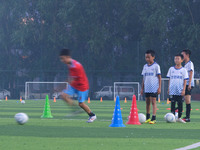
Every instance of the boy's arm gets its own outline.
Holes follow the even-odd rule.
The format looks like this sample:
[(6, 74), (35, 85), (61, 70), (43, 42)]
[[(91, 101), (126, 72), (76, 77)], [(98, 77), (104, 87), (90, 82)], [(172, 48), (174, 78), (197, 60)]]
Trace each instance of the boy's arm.
[(186, 84), (187, 80), (184, 80), (184, 85), (181, 95), (182, 96), (186, 95), (185, 94)]
[(190, 92), (191, 88), (191, 84), (193, 73), (193, 71), (191, 69), (189, 76), (189, 80), (188, 89)]
[(144, 78), (142, 81), (142, 86), (140, 94), (143, 95), (144, 85)]
[(159, 83), (159, 87), (157, 93), (160, 94), (161, 92), (161, 75), (158, 75)]

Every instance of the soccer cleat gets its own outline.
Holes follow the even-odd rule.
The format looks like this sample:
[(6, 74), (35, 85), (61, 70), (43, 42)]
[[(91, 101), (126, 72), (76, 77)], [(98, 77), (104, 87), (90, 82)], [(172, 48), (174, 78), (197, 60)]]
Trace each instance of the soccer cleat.
[(185, 118), (181, 119), (184, 120), (186, 122), (190, 122), (190, 118), (183, 117)]
[(145, 123), (149, 123), (151, 120), (152, 119), (147, 119), (145, 122)]
[(185, 121), (180, 118), (179, 118), (175, 121), (182, 123), (187, 123)]
[(152, 120), (154, 121), (150, 121), (149, 124), (155, 124), (156, 122), (156, 120)]
[(95, 116), (97, 115), (89, 117), (88, 121), (87, 122), (87, 123), (91, 123), (98, 118)]

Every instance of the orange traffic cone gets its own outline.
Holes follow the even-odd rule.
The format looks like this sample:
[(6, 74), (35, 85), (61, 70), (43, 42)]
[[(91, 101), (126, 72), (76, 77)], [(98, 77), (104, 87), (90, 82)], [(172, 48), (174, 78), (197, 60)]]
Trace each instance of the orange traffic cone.
[(88, 103), (90, 103), (90, 97), (88, 97)]
[(20, 103), (22, 101), (22, 97), (20, 97)]
[(141, 124), (139, 121), (138, 112), (136, 100), (136, 96), (134, 94), (133, 97), (131, 109), (128, 122), (126, 124), (138, 125), (142, 125)]
[(160, 98), (158, 98), (158, 103), (160, 103)]
[(54, 101), (52, 102), (56, 102), (56, 97), (54, 97)]
[(101, 96), (100, 102), (102, 102), (103, 101)]
[(116, 96), (114, 99), (114, 102), (116, 102)]
[(167, 104), (171, 103), (170, 102), (168, 97), (167, 100)]
[(8, 100), (7, 95), (5, 99), (7, 101)]
[(124, 104), (125, 103), (127, 103), (127, 100), (125, 96)]

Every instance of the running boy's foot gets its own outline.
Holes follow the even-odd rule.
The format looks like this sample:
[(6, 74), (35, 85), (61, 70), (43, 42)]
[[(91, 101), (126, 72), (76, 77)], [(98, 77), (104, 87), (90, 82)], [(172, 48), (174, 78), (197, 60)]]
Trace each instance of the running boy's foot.
[(150, 121), (149, 124), (155, 124), (156, 122), (156, 120), (152, 120), (154, 121)]
[(180, 118), (179, 118), (175, 121), (182, 123), (187, 123), (185, 121)]
[(147, 119), (145, 122), (145, 123), (149, 123), (151, 120), (152, 119)]
[(88, 121), (87, 122), (87, 123), (91, 123), (98, 118), (95, 116), (97, 115), (89, 117)]

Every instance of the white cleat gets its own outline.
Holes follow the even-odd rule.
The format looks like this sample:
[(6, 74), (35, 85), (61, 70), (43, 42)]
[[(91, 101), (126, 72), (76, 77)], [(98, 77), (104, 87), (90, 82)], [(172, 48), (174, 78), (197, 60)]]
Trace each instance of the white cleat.
[(185, 121), (180, 118), (179, 118), (175, 121), (182, 123), (187, 123)]
[(89, 123), (95, 122), (93, 121), (97, 119), (96, 115), (94, 116), (89, 117), (88, 121), (86, 122)]

